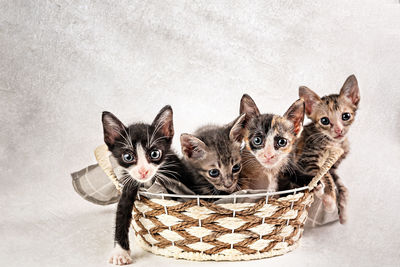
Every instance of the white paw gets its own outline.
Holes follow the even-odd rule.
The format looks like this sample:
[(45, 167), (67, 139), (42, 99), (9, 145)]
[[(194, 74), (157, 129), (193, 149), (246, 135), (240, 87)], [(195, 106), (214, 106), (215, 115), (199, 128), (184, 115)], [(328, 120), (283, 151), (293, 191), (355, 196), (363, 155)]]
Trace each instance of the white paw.
[(314, 190), (315, 196), (316, 196), (320, 199), (321, 199), (324, 193), (324, 187), (321, 183), (317, 185)]
[(328, 195), (324, 195), (322, 200), (324, 205), (324, 207), (326, 212), (331, 213), (335, 211), (336, 205), (336, 200), (330, 196)]
[(129, 250), (125, 250), (122, 248), (117, 244), (113, 250), (109, 259), (109, 263), (116, 265), (124, 265), (131, 264), (133, 261), (130, 255), (130, 251)]

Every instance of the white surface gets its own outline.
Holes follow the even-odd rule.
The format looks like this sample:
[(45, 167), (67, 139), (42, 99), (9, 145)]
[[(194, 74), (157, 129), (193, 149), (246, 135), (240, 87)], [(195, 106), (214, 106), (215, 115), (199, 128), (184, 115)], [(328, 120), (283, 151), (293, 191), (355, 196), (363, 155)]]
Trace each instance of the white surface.
[(298, 85), (306, 85), (321, 94), (337, 92), (347, 76), (353, 73), (357, 76), (361, 90), (361, 107), (350, 135), (352, 151), (339, 171), (351, 193), (349, 223), (345, 227), (337, 224), (306, 231), (301, 247), (288, 255), (245, 263), (199, 263), (173, 260), (149, 254), (137, 249), (133, 250), (134, 266), (244, 266), (383, 266), (400, 264), (400, 186), (399, 182), (400, 136), (400, 74), (400, 3), (393, 0), (377, 1), (262, 1), (205, 3), (201, 1), (119, 1), (118, 5), (101, 1), (0, 1), (0, 145), (1, 177), (0, 266), (104, 266), (112, 247), (114, 206), (100, 207), (81, 199), (73, 190), (69, 174), (94, 162), (93, 149), (102, 142), (101, 111), (110, 110), (127, 123), (139, 120), (150, 122), (164, 104), (173, 105), (176, 132), (175, 145), (177, 149), (179, 133), (194, 131), (195, 127), (208, 122), (226, 123), (238, 115), (240, 97), (245, 92), (249, 93), (264, 112), (283, 113), (296, 98)]

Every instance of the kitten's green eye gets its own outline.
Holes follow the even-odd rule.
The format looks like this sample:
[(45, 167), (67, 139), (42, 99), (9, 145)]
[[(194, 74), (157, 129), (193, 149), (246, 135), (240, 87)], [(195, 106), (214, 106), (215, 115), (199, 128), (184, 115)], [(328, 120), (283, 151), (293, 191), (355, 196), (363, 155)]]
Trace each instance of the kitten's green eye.
[(161, 156), (161, 151), (159, 150), (154, 150), (150, 152), (150, 155), (151, 159), (156, 160), (160, 158)]
[(235, 164), (232, 168), (232, 172), (235, 173), (239, 171), (240, 171), (241, 167), (240, 164)]
[(278, 139), (277, 143), (279, 147), (285, 147), (287, 144), (287, 140), (285, 138), (282, 138)]
[(261, 137), (255, 137), (253, 140), (253, 144), (256, 146), (258, 146), (262, 144), (262, 140)]
[(321, 123), (321, 124), (325, 125), (329, 125), (330, 123), (330, 122), (329, 118), (325, 117), (324, 117), (320, 119)]
[(215, 178), (219, 176), (220, 173), (218, 169), (210, 169), (212, 170), (208, 170), (210, 171), (208, 172), (210, 176), (211, 177)]
[(349, 120), (351, 118), (351, 114), (346, 112), (347, 113), (343, 113), (342, 116), (342, 120), (345, 121)]
[(125, 152), (127, 153), (123, 153), (122, 156), (122, 160), (126, 163), (132, 163), (134, 160), (134, 155), (130, 152)]

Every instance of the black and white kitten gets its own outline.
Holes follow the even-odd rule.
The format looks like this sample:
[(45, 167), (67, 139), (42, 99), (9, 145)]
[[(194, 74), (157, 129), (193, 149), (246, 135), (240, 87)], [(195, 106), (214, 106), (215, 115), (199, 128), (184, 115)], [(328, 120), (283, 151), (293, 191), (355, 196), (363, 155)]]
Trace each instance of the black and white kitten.
[(114, 248), (108, 262), (118, 265), (130, 264), (132, 261), (130, 254), (129, 239), (128, 235), (130, 224), (132, 217), (132, 210), (139, 186), (150, 186), (157, 179), (163, 180), (164, 178), (175, 179), (188, 176), (183, 173), (186, 169), (180, 160), (170, 148), (174, 134), (173, 121), (173, 112), (170, 106), (165, 106), (158, 114), (151, 125), (142, 123), (133, 124), (127, 127), (110, 112), (103, 112), (102, 118), (104, 133), (104, 140), (112, 154), (115, 160), (120, 166), (124, 175), (122, 177), (123, 189), (121, 197), (118, 204), (116, 216), (115, 239)]
[(244, 114), (230, 124), (223, 126), (206, 126), (199, 129), (193, 134), (182, 134), (180, 139), (181, 141), (182, 154), (184, 155), (184, 162), (192, 173), (186, 177), (184, 183), (197, 194), (204, 195), (211, 195), (230, 194), (240, 189), (238, 185), (239, 174), (241, 169), (241, 157), (240, 153), (243, 136), (245, 116)]

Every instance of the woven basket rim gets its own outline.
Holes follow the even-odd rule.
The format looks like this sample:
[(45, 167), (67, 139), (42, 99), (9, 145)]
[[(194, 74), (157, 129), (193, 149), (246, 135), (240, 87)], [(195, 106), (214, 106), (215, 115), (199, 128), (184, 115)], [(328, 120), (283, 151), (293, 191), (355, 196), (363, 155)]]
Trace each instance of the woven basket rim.
[(142, 192), (138, 192), (139, 195), (150, 198), (155, 197), (162, 197), (160, 198), (169, 197), (179, 198), (198, 199), (224, 199), (247, 198), (257, 198), (277, 195), (294, 193), (292, 194), (294, 194), (311, 189), (307, 186), (302, 187), (289, 190), (277, 191), (272, 192), (256, 193), (249, 193), (225, 195), (188, 195), (178, 194), (160, 193)]
[[(140, 192), (139, 195), (146, 196), (145, 194), (162, 197), (196, 198), (198, 199), (202, 198), (206, 198), (210, 199), (217, 198), (219, 199), (224, 198), (230, 198), (257, 197), (276, 195), (304, 191), (308, 189), (311, 190), (315, 187), (320, 180), (329, 170), (331, 168), (344, 152), (342, 148), (338, 147), (331, 147), (325, 151), (324, 156), (324, 162), (319, 171), (307, 186), (290, 190), (272, 192), (249, 194), (244, 194), (218, 195), (190, 195), (168, 194), (160, 194), (145, 192)], [(108, 157), (110, 153), (107, 146), (105, 144), (97, 147), (94, 153), (99, 165), (104, 171), (114, 184), (117, 190), (121, 192), (122, 188), (114, 172), (110, 161)]]

